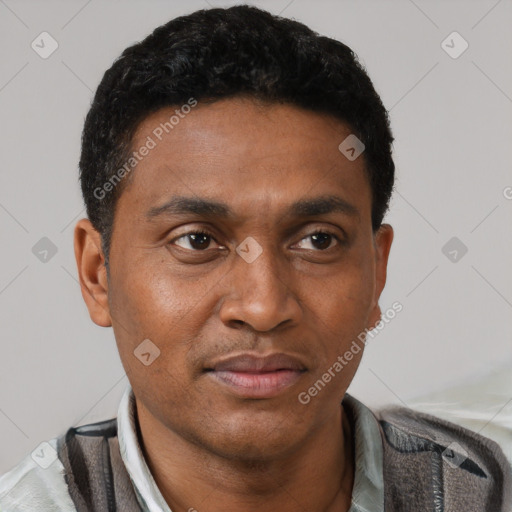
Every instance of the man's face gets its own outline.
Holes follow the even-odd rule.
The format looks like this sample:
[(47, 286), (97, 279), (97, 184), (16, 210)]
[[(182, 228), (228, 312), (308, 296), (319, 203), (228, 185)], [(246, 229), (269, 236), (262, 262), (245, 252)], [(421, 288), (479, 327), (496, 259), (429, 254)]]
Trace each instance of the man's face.
[[(138, 129), (132, 148), (140, 148), (150, 135), (157, 144), (135, 169), (117, 204), (110, 256), (110, 279), (108, 283), (108, 321), (92, 319), (104, 325), (111, 321), (122, 361), (137, 399), (138, 408), (158, 420), (163, 427), (211, 451), (227, 457), (270, 457), (290, 451), (334, 415), (339, 415), (340, 402), (360, 362), (362, 350), (305, 405), (297, 396), (310, 388), (348, 349), (359, 334), (379, 320), (378, 298), (383, 287), (392, 231), (386, 225), (375, 236), (371, 227), (371, 194), (362, 156), (351, 162), (337, 148), (352, 131), (338, 120), (288, 105), (261, 105), (247, 99), (234, 98), (197, 106), (159, 142), (152, 132), (162, 123), (168, 121), (175, 108), (164, 109), (146, 118)], [(142, 363), (133, 352), (148, 338), (161, 353), (149, 366)], [(201, 201), (222, 204), (223, 208), (200, 207)], [(264, 357), (281, 353), (273, 360)], [(191, 201), (177, 202), (178, 196)]]

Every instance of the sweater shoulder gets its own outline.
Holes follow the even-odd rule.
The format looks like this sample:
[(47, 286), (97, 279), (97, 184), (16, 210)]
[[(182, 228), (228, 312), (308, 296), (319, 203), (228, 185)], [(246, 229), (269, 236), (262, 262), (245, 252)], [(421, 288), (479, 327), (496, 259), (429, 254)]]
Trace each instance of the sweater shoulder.
[(386, 443), (399, 451), (406, 452), (416, 452), (429, 447), (443, 448), (443, 452), (446, 457), (450, 458), (449, 447), (454, 450), (460, 449), (469, 450), (467, 457), (471, 454), (477, 455), (476, 458), (495, 459), (504, 470), (511, 468), (502, 450), (496, 442), (478, 433), (454, 423), (423, 412), (417, 411), (409, 408), (396, 406), (374, 412), (383, 432)]
[(411, 505), (411, 500), (418, 506), (444, 506), (448, 504), (458, 510), (484, 510), (507, 511), (512, 510), (512, 470), (500, 446), (492, 440), (461, 426), (425, 413), (402, 407), (392, 407), (375, 412), (380, 426), (384, 452), (384, 476), (386, 483), (387, 499), (400, 505), (390, 510), (401, 510), (400, 506)]
[(12, 512), (74, 512), (76, 509), (69, 494), (65, 476), (65, 470), (61, 461), (58, 456), (57, 448), (58, 438), (54, 438), (39, 445), (32, 453), (28, 455), (12, 469), (0, 477), (0, 510)]
[(76, 512), (76, 506), (72, 498), (69, 485), (70, 477), (68, 461), (63, 459), (64, 449), (69, 442), (75, 443), (79, 440), (89, 439), (91, 443), (95, 439), (111, 438), (117, 436), (117, 423), (116, 418), (109, 420), (77, 427), (71, 427), (63, 434), (48, 441), (43, 442), (9, 471), (0, 477), (0, 511), (19, 512)]

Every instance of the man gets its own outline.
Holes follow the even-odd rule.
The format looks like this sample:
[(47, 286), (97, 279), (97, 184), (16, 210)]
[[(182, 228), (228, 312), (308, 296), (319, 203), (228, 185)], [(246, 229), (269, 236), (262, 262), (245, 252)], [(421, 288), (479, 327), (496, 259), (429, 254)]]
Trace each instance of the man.
[(57, 456), (43, 467), (30, 457), (0, 480), (0, 507), (8, 511), (276, 511), (510, 511), (510, 471), (502, 451), (496, 443), (447, 422), (403, 408), (375, 414), (346, 392), (361, 360), (367, 331), (380, 322), (379, 302), (394, 232), (383, 220), (393, 188), (394, 172), (388, 116), (371, 82), (348, 46), (314, 33), (305, 26), (247, 6), (199, 11), (165, 24), (140, 43), (128, 48), (104, 75), (85, 123), (80, 164), (82, 189), (88, 216), (75, 227), (75, 250), (82, 293), (94, 323), (113, 328), (120, 356), (130, 382), (116, 419), (75, 428), (48, 444)]

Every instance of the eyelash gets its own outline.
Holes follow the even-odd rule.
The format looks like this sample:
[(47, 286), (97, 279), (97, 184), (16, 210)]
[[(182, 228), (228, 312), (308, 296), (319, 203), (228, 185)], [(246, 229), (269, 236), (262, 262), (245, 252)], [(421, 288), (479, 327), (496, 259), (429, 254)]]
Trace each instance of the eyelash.
[[(326, 234), (332, 237), (337, 241), (340, 246), (343, 242), (336, 233), (327, 229), (317, 229), (307, 235), (301, 239), (301, 241), (305, 238), (311, 237), (318, 234)], [(215, 235), (207, 230), (203, 229), (199, 230), (187, 232), (181, 235), (170, 242), (171, 243), (175, 242), (175, 241), (187, 236), (192, 235), (202, 235), (207, 236), (211, 238), (215, 241)], [(327, 251), (330, 247), (328, 249), (318, 250), (320, 252)], [(202, 252), (197, 250), (192, 252)]]

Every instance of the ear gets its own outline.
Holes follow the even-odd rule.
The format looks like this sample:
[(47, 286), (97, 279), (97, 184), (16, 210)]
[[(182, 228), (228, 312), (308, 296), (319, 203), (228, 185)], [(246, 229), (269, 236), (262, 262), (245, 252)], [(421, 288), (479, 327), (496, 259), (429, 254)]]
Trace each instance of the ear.
[(101, 237), (99, 233), (88, 219), (81, 219), (75, 227), (74, 234), (74, 250), (78, 269), (79, 279), (82, 295), (89, 311), (90, 316), (93, 322), (100, 326), (107, 327), (111, 326), (112, 324), (108, 302), (108, 283), (104, 257), (101, 245)]
[(378, 301), (386, 283), (388, 259), (394, 235), (393, 228), (388, 224), (382, 224), (374, 236), (375, 258), (375, 285), (373, 301), (373, 307), (370, 314), (368, 328), (374, 327), (381, 317), (381, 310)]

